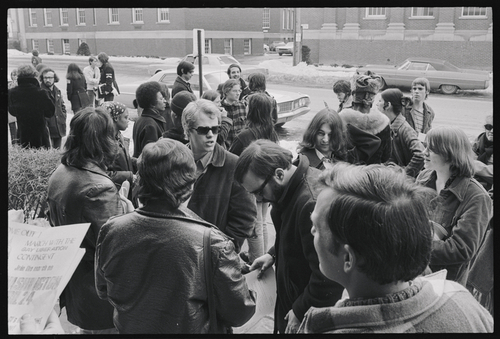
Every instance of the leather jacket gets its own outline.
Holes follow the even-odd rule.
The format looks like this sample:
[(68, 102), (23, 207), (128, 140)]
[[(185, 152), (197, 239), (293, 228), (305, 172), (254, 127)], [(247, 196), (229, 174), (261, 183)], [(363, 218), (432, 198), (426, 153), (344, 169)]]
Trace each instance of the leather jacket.
[(95, 288), (94, 271), (94, 258), (97, 236), (102, 225), (112, 216), (123, 214), (123, 209), (116, 186), (102, 169), (91, 163), (87, 163), (84, 167), (79, 168), (62, 164), (56, 169), (49, 179), (48, 190), (49, 220), (52, 226), (59, 226), (78, 223), (92, 223), (81, 245), (87, 251), (62, 294), (60, 300), (61, 308), (66, 306), (68, 319), (71, 323), (87, 330), (97, 330), (113, 328), (113, 308), (109, 303), (98, 298)]
[(255, 295), (248, 289), (245, 278), (241, 274), (239, 260), (231, 240), (214, 226), (204, 221), (189, 209), (182, 207), (173, 211), (165, 209), (166, 203), (160, 199), (149, 199), (144, 206), (131, 213), (111, 219), (102, 227), (98, 239), (96, 255), (96, 287), (100, 298), (110, 302), (115, 308), (114, 321), (119, 333), (208, 333), (209, 321), (204, 263), (203, 238), (205, 227), (211, 227), (211, 250), (213, 273), (213, 286), (218, 325), (218, 333), (226, 333), (226, 327), (242, 325), (251, 318), (255, 311)]

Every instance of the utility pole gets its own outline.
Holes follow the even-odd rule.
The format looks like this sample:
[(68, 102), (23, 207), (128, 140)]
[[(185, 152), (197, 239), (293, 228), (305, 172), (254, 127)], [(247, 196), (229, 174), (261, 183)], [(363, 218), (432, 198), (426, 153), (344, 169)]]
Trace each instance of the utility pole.
[(301, 62), (302, 32), (300, 13), (300, 8), (295, 8), (295, 12), (294, 19), (295, 19), (294, 28), (293, 35), (294, 33), (294, 47), (293, 62), (293, 66), (295, 66), (299, 63)]

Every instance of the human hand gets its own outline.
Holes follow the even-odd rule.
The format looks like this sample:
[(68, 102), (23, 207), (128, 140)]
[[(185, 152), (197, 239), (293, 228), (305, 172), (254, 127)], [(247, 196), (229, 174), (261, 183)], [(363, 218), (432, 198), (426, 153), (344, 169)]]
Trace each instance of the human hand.
[(293, 334), (297, 333), (298, 330), (301, 323), (294, 313), (292, 308), (287, 314), (285, 317), (286, 322), (287, 320), (287, 325), (285, 329), (285, 334)]
[(250, 267), (250, 271), (256, 270), (256, 269), (260, 268), (260, 272), (258, 273), (257, 277), (259, 280), (262, 276), (264, 271), (266, 270), (274, 264), (274, 258), (269, 254), (267, 253), (255, 259)]
[(134, 211), (135, 209), (131, 201), (127, 198), (130, 187), (130, 183), (126, 179), (122, 184), (119, 193), (120, 198), (124, 211), (124, 213), (128, 213)]
[(220, 107), (221, 115), (223, 117), (227, 117), (227, 111), (222, 107)]
[(35, 320), (31, 315), (32, 314), (27, 313), (23, 315), (20, 321), (20, 334), (33, 334), (37, 333), (48, 334), (63, 334), (65, 333), (58, 316), (53, 309), (49, 316), (45, 325), (44, 329), (39, 332), (36, 330), (37, 326)]

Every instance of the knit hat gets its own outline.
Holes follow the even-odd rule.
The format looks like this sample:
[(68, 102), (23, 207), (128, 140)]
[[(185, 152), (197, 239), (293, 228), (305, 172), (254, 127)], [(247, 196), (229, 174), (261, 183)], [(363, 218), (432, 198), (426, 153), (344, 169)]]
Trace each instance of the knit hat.
[(191, 102), (196, 100), (197, 99), (195, 95), (194, 94), (187, 91), (181, 91), (176, 94), (173, 98), (171, 102), (171, 110), (177, 115), (182, 115), (182, 113), (185, 107)]
[(111, 117), (113, 119), (124, 113), (127, 108), (125, 105), (119, 102), (109, 101), (102, 103), (101, 107), (105, 108), (107, 110)]
[(353, 89), (353, 102), (367, 105), (371, 106), (373, 102), (375, 96), (382, 87), (383, 85), (383, 81), (381, 77), (370, 71), (366, 71), (363, 75), (355, 75), (352, 79), (353, 82), (351, 86)]

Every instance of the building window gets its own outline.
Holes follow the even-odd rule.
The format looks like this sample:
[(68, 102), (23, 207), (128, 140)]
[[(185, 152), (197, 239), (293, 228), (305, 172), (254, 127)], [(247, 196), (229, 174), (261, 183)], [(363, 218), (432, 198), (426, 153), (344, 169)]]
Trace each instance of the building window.
[(85, 14), (85, 8), (77, 8), (76, 11), (77, 25), (86, 25)]
[(433, 17), (433, 7), (412, 7), (411, 17)]
[(39, 50), (39, 43), (37, 39), (33, 39), (32, 42), (32, 50)]
[(62, 47), (63, 55), (70, 55), (70, 46), (69, 39), (62, 39)]
[(44, 25), (47, 26), (52, 26), (52, 14), (51, 9), (44, 8), (43, 10), (44, 14)]
[(68, 10), (67, 8), (61, 8), (60, 11), (60, 25), (63, 26), (68, 26), (69, 23)]
[(93, 24), (94, 26), (97, 25), (97, 13), (96, 8), (93, 8)]
[(143, 8), (132, 8), (133, 23), (144, 23), (143, 18)]
[(110, 8), (109, 11), (109, 16), (108, 20), (109, 24), (119, 24), (119, 21), (118, 8)]
[(169, 12), (169, 8), (158, 8), (158, 22), (163, 23), (169, 23), (170, 21)]
[(252, 39), (244, 39), (244, 55), (250, 55), (252, 53), (251, 48), (252, 43)]
[(28, 8), (29, 18), (29, 26), (32, 27), (37, 27), (37, 20), (36, 11), (30, 8), (29, 10)]
[(205, 53), (209, 53), (208, 54), (212, 53), (211, 50), (211, 45), (212, 39), (205, 39)]
[(486, 7), (463, 7), (462, 10), (462, 16), (465, 17), (486, 17)]
[(224, 53), (232, 55), (232, 52), (233, 42), (231, 38), (229, 39), (224, 39)]
[(386, 16), (386, 8), (384, 7), (368, 7), (366, 10), (366, 17), (369, 18), (385, 18)]
[(47, 53), (52, 54), (54, 54), (54, 49), (53, 40), (51, 39), (47, 39)]
[(269, 29), (270, 27), (270, 8), (264, 8), (263, 11), (263, 29)]

